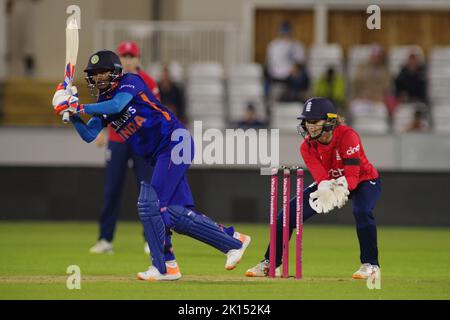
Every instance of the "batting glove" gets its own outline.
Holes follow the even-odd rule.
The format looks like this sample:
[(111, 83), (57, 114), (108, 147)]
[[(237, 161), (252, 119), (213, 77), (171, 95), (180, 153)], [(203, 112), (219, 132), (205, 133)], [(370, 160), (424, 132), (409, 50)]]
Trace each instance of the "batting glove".
[(65, 88), (63, 83), (59, 83), (56, 88), (56, 90), (52, 100), (52, 104), (54, 108), (58, 105), (62, 103), (64, 101), (71, 95), (71, 91)]
[(69, 112), (71, 116), (72, 115), (77, 114), (84, 113), (84, 106), (83, 104), (79, 104), (78, 97), (72, 96), (71, 96), (66, 100), (61, 103), (54, 108), (56, 116), (61, 116), (65, 113), (63, 112)]
[(53, 103), (55, 114), (58, 116), (62, 116), (63, 113), (67, 111), (72, 115), (78, 113), (84, 113), (84, 105), (79, 103), (78, 96), (78, 92), (76, 86), (72, 86), (69, 91), (69, 89), (64, 89), (63, 85), (61, 82), (58, 86), (53, 99)]
[(348, 189), (348, 184), (346, 179), (345, 176), (343, 176), (335, 180), (333, 180), (333, 190), (337, 200), (337, 204), (338, 208), (342, 208), (348, 200), (348, 196), (350, 193)]

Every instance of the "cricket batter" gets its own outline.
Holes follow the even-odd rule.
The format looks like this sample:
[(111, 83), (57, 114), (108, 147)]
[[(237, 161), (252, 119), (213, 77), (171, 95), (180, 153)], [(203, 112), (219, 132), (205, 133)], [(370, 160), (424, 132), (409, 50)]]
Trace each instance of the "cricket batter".
[[(342, 120), (337, 114), (333, 105), (330, 100), (323, 98), (312, 98), (306, 101), (302, 114), (298, 117), (300, 121), (299, 130), (305, 139), (300, 145), (300, 153), (315, 182), (311, 185), (304, 189), (303, 216), (304, 221), (316, 214), (327, 213), (336, 208), (342, 208), (350, 197), (352, 201), (353, 213), (356, 223), (356, 229), (359, 242), (361, 267), (353, 275), (353, 279), (366, 279), (374, 272), (379, 272), (379, 267), (377, 241), (377, 231), (373, 211), (381, 193), (381, 181), (377, 171), (366, 157), (361, 141), (357, 133), (350, 127), (344, 125)], [(246, 272), (246, 276), (253, 277), (263, 277), (268, 275), (269, 263), (269, 247), (263, 261)], [(277, 228), (277, 247), (276, 266), (280, 267), (282, 260), (282, 210), (278, 213)], [(296, 224), (296, 196), (290, 200), (290, 237)], [(275, 275), (281, 275), (278, 267)]]
[[(107, 155), (106, 160), (103, 204), (99, 221), (99, 235), (98, 240), (94, 246), (90, 248), (90, 253), (113, 253), (113, 242), (120, 206), (123, 186), (128, 166), (128, 162), (131, 158), (133, 165), (133, 169), (138, 185), (138, 191), (142, 180), (151, 181), (153, 169), (148, 162), (140, 156), (133, 153), (129, 144), (120, 136), (116, 132), (109, 124), (108, 129)], [(140, 68), (140, 50), (136, 42), (130, 41), (123, 41), (118, 45), (117, 52), (119, 56), (125, 73), (132, 72), (140, 75), (155, 97), (160, 101), (159, 89), (153, 78)], [(103, 131), (97, 136), (96, 144), (103, 144), (105, 139)], [(150, 250), (146, 242), (143, 251), (148, 254)]]
[[(82, 139), (88, 143), (93, 141), (102, 129), (108, 124), (131, 145), (133, 152), (142, 156), (154, 166), (154, 170), (151, 183), (142, 181), (138, 201), (138, 212), (151, 253), (152, 264), (147, 271), (138, 273), (138, 279), (151, 281), (168, 280), (178, 280), (181, 276), (180, 270), (176, 261), (169, 230), (184, 234), (210, 245), (226, 254), (225, 269), (232, 270), (239, 263), (251, 239), (246, 235), (235, 232), (233, 227), (225, 227), (216, 223), (194, 209), (194, 201), (185, 175), (191, 164), (172, 160), (171, 151), (181, 141), (172, 141), (172, 133), (178, 129), (186, 130), (174, 115), (155, 98), (139, 75), (131, 73), (123, 73), (119, 57), (112, 51), (103, 50), (95, 53), (90, 58), (86, 68), (88, 87), (98, 90), (98, 102), (93, 104), (80, 104), (74, 86), (70, 93), (60, 88), (54, 95), (53, 104), (56, 115), (60, 116), (67, 110), (71, 115), (70, 120)], [(83, 113), (93, 117), (86, 123), (78, 116)], [(194, 156), (193, 138), (189, 136), (191, 140), (191, 161)]]

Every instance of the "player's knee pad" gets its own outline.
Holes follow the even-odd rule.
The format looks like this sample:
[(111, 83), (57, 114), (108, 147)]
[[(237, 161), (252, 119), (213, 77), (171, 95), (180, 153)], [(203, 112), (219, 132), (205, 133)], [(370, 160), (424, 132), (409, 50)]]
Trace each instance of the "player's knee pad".
[(139, 216), (144, 228), (145, 236), (150, 248), (153, 265), (162, 273), (166, 273), (166, 269), (164, 255), (165, 236), (166, 232), (164, 223), (159, 208), (159, 202), (155, 189), (148, 183), (142, 180), (138, 203), (138, 208)]
[(237, 249), (241, 248), (242, 244), (239, 240), (227, 234), (220, 226), (204, 215), (196, 213), (189, 209), (179, 206), (169, 206), (167, 211), (169, 212), (170, 220), (173, 230), (180, 234), (184, 234), (210, 245), (225, 253), (232, 249)]
[(141, 185), (140, 192), (137, 205), (139, 214), (141, 219), (148, 219), (149, 217), (157, 215), (160, 216), (160, 212), (159, 201), (157, 194), (155, 190), (150, 183), (143, 181), (142, 180)]

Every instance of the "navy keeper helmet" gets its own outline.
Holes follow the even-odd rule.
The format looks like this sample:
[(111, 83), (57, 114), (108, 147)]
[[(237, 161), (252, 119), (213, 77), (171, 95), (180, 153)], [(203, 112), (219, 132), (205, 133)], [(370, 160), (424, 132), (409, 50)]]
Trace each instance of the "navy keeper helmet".
[(328, 99), (321, 97), (314, 97), (309, 99), (305, 102), (303, 110), (301, 114), (297, 119), (301, 120), (300, 124), (297, 127), (298, 132), (305, 138), (308, 134), (308, 131), (306, 127), (306, 123), (307, 121), (311, 123), (322, 120), (326, 120), (322, 128), (322, 132), (313, 138), (311, 136), (310, 139), (317, 139), (323, 134), (321, 133), (332, 131), (337, 125), (337, 115), (336, 110), (332, 102)]

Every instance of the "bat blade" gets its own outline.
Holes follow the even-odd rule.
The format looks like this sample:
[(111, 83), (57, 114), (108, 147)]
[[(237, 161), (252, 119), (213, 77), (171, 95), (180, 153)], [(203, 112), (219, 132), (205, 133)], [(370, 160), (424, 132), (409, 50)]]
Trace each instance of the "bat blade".
[(71, 19), (68, 24), (66, 30), (66, 57), (65, 61), (66, 65), (65, 70), (65, 86), (70, 86), (73, 82), (75, 68), (77, 61), (79, 43), (78, 26), (76, 20), (77, 19)]
[[(65, 63), (66, 61), (64, 80), (64, 88), (68, 90), (72, 86), (75, 72), (75, 68), (77, 61), (78, 50), (79, 44), (79, 40), (77, 20), (74, 18), (68, 21), (66, 29), (66, 56)], [(65, 112), (63, 115), (63, 122), (66, 123), (69, 121), (69, 113)]]

